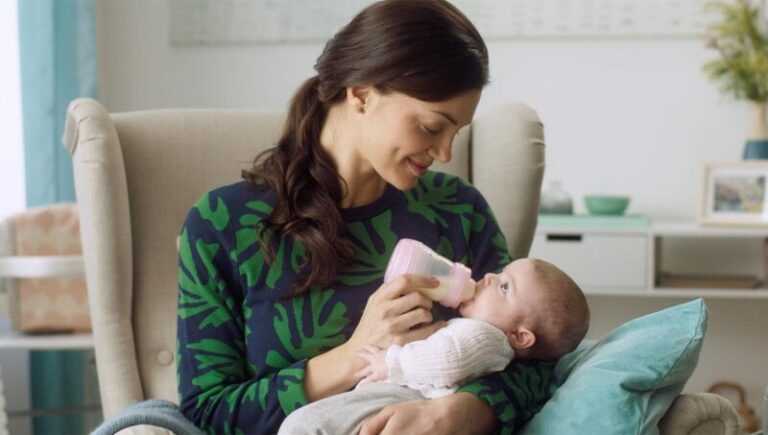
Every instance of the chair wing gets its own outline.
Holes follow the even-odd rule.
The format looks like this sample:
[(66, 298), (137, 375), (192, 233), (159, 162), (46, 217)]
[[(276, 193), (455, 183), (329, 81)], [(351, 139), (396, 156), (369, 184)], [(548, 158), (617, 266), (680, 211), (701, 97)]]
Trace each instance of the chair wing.
[(81, 213), (81, 227), (103, 409), (106, 418), (136, 401), (154, 397), (177, 401), (174, 356), (176, 325), (177, 281), (176, 239), (187, 211), (204, 192), (239, 179), (240, 170), (248, 167), (256, 154), (277, 142), (284, 116), (275, 112), (205, 110), (169, 110), (133, 112), (110, 115), (99, 102), (89, 99), (77, 99), (70, 104), (64, 141), (73, 158), (76, 194)]

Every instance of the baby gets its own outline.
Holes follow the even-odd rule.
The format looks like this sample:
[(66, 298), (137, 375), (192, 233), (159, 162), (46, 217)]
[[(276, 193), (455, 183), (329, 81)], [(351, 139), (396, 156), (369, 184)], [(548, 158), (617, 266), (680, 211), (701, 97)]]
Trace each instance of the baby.
[(446, 326), (425, 339), (383, 350), (369, 345), (360, 355), (369, 365), (359, 374), (363, 378), (355, 390), (320, 400), (291, 413), (280, 428), (280, 434), (330, 434), (357, 433), (365, 420), (387, 405), (409, 400), (441, 397), (452, 393), (465, 383), (488, 373), (503, 370), (513, 358), (546, 361), (556, 360), (575, 348), (585, 336), (589, 322), (589, 309), (582, 291), (570, 277), (557, 267), (543, 260), (524, 258), (512, 262), (499, 274), (488, 274), (477, 283), (475, 297), (458, 306), (462, 317), (450, 320)]

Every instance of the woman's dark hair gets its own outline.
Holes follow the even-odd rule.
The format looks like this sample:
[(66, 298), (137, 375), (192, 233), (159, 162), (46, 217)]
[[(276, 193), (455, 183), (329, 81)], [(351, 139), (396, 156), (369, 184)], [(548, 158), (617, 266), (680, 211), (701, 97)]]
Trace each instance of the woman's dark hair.
[(315, 65), (317, 75), (305, 81), (292, 98), (281, 136), (276, 146), (256, 156), (253, 169), (243, 172), (243, 178), (257, 184), (264, 182), (277, 193), (277, 200), (273, 211), (260, 230), (260, 243), (268, 262), (275, 260), (268, 234), (274, 231), (298, 241), (305, 246), (309, 271), (298, 285), (295, 294), (300, 294), (315, 284), (326, 285), (334, 280), (340, 267), (354, 259), (354, 247), (344, 236), (345, 226), (340, 210), (343, 183), (331, 158), (320, 145), (320, 133), (330, 107), (345, 98), (346, 88), (361, 85), (370, 85), (383, 94), (398, 92), (427, 102), (444, 101), (466, 91), (482, 89), (488, 82), (488, 53), (482, 37), (465, 15), (448, 2), (441, 0), (384, 0), (371, 5), (359, 13), (328, 42)]

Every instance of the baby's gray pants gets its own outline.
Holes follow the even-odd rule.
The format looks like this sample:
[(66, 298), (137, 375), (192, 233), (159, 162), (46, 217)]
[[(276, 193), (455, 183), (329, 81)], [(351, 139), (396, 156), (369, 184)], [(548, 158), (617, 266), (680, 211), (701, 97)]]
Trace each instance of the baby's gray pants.
[(375, 382), (347, 392), (336, 395), (311, 403), (292, 412), (284, 421), (279, 430), (278, 435), (335, 435), (358, 434), (364, 421), (373, 416), (386, 406), (412, 400), (425, 399), (418, 391), (406, 387), (384, 382)]

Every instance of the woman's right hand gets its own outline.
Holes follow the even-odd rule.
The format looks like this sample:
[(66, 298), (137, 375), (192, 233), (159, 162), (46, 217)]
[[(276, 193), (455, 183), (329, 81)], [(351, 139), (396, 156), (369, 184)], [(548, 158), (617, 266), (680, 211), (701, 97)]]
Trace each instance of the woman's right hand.
[(379, 287), (369, 298), (360, 321), (349, 340), (343, 344), (329, 351), (311, 358), (307, 362), (304, 383), (305, 393), (309, 401), (313, 401), (348, 390), (365, 376), (362, 370), (369, 364), (357, 355), (368, 345), (372, 345), (385, 350), (391, 345), (403, 345), (413, 341), (423, 339), (445, 325), (444, 321), (434, 322), (430, 311), (434, 302), (416, 289), (421, 288), (435, 288), (440, 284), (436, 278), (419, 275), (403, 275)]
[(421, 288), (436, 288), (439, 284), (438, 278), (428, 276), (411, 274), (404, 274), (378, 288), (369, 298), (360, 321), (352, 335), (345, 345), (349, 354), (356, 355), (368, 345), (372, 345), (385, 350), (391, 345), (397, 345), (401, 346), (413, 341), (423, 339), (445, 325), (444, 321), (432, 323), (433, 319), (431, 312), (433, 301), (416, 289)]

